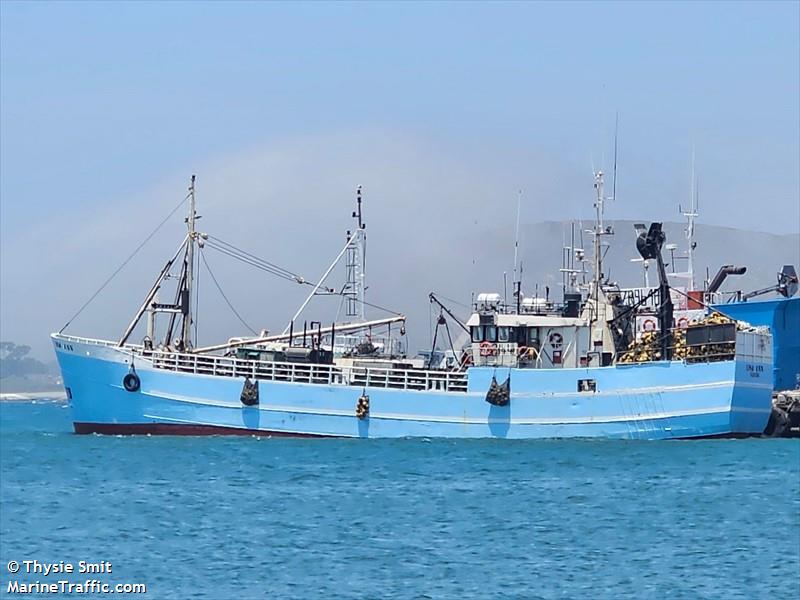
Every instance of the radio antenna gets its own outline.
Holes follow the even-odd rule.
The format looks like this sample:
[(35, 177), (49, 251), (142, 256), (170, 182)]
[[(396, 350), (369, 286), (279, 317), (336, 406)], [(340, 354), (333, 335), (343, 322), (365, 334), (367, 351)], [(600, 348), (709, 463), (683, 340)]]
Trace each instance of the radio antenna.
[(616, 200), (617, 176), (617, 168), (618, 146), (618, 132), (619, 114), (617, 110), (615, 121), (614, 147), (613, 170), (612, 195), (612, 200)]
[(518, 261), (519, 239), (520, 218), (521, 206), (522, 190), (518, 190), (518, 199), (516, 219), (515, 237), (514, 250), (514, 267), (513, 271), (514, 275), (514, 282), (518, 281)]

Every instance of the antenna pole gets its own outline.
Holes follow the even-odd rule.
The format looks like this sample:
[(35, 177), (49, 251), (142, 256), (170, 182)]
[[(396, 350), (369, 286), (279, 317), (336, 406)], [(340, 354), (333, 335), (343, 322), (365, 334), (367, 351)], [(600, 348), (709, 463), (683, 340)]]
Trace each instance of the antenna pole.
[(697, 182), (695, 166), (695, 148), (693, 144), (692, 151), (691, 176), (690, 189), (690, 210), (683, 215), (687, 218), (686, 235), (688, 243), (687, 257), (688, 261), (687, 274), (688, 281), (687, 286), (689, 291), (695, 291), (694, 266), (694, 252), (696, 245), (694, 238), (695, 220), (699, 215), (697, 203)]
[(366, 321), (365, 309), (366, 310), (365, 300), (366, 276), (365, 269), (366, 237), (366, 226), (362, 218), (362, 187), (360, 184), (357, 188), (358, 231), (356, 236), (357, 254), (356, 277), (359, 320)]
[(192, 323), (191, 306), (191, 302), (193, 287), (194, 248), (196, 241), (195, 223), (196, 217), (196, 209), (195, 184), (196, 176), (192, 174), (189, 190), (189, 213), (186, 220), (188, 232), (188, 241), (186, 259), (186, 271), (185, 286), (181, 293), (180, 304), (182, 308), (183, 320), (182, 342), (185, 349), (191, 348), (191, 327)]
[(346, 281), (341, 293), (345, 298), (347, 305), (347, 316), (353, 316), (358, 318), (359, 322), (365, 321), (365, 271), (366, 225), (363, 221), (362, 212), (362, 189), (360, 184), (357, 188), (357, 209), (352, 212), (352, 216), (357, 222), (358, 227), (354, 233), (347, 231), (346, 242), (344, 246), (313, 288), (283, 331), (283, 336), (287, 333), (292, 322), (297, 320), (305, 308), (316, 294), (330, 274), (342, 258), (346, 254)]
[(516, 220), (515, 238), (514, 249), (514, 282), (518, 281), (518, 257), (519, 239), (520, 217), (521, 208), (522, 190), (519, 190), (518, 195), (518, 200)]
[(616, 202), (617, 175), (617, 167), (618, 145), (618, 132), (619, 114), (617, 111), (615, 121), (614, 148), (613, 178), (612, 187), (612, 199)]
[(595, 205), (596, 211), (596, 221), (594, 235), (594, 283), (597, 296), (599, 299), (599, 289), (602, 278), (602, 257), (601, 252), (602, 248), (601, 237), (605, 231), (604, 226), (604, 208), (603, 185), (603, 171), (598, 171), (595, 175), (595, 187), (597, 194)]
[(346, 297), (346, 313), (348, 317), (354, 317), (359, 321), (365, 321), (365, 278), (366, 226), (363, 221), (362, 208), (362, 188), (359, 184), (356, 191), (357, 201), (357, 208), (352, 212), (352, 216), (356, 221), (356, 229), (354, 233), (347, 231), (348, 248), (346, 262), (346, 281), (344, 290)]

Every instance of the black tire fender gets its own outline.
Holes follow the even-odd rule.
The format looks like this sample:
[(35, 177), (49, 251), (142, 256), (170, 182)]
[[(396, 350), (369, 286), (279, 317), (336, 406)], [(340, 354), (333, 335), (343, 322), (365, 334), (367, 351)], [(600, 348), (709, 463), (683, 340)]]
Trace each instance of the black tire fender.
[(138, 375), (134, 371), (130, 371), (123, 379), (123, 385), (126, 391), (131, 392), (137, 392), (140, 388), (140, 380)]

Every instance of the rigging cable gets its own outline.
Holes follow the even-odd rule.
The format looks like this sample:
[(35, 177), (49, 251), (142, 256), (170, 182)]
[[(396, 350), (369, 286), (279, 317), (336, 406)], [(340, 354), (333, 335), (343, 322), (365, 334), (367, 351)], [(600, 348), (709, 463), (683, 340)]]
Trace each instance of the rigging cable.
[(213, 281), (218, 290), (229, 307), (242, 324), (255, 336), (259, 335), (242, 317), (232, 304), (225, 294), (207, 262), (203, 249), (201, 247), (200, 254), (201, 258)]
[[(186, 254), (181, 262), (181, 269), (178, 276), (178, 285), (176, 286), (173, 304), (176, 305), (180, 302), (180, 294), (186, 283)], [(178, 313), (172, 312), (170, 314), (168, 326), (165, 335), (164, 346), (169, 347), (172, 343), (177, 314)]]
[[(444, 322), (445, 330), (447, 334), (450, 344), (451, 350), (453, 354), (455, 360), (458, 360), (458, 355), (456, 351), (448, 324), (446, 320)], [(446, 365), (446, 360), (445, 363)]]
[[(402, 316), (403, 313), (380, 306), (351, 296), (352, 301), (360, 304), (374, 308), (395, 316)], [(343, 290), (339, 291), (332, 290), (327, 292), (318, 292), (313, 295), (318, 296), (341, 296), (343, 302), (346, 295), (343, 288)], [(339, 310), (337, 313), (337, 319), (339, 313), (341, 310), (341, 302)]]
[(430, 369), (433, 367), (433, 364), (436, 347), (437, 340), (439, 328), (439, 322), (437, 318), (436, 327), (433, 332), (433, 335), (431, 351), (428, 360), (427, 368)]
[[(283, 279), (305, 285), (317, 286), (315, 282), (307, 280), (300, 275), (243, 250), (210, 234), (204, 241), (206, 246), (237, 260)], [(355, 302), (398, 316), (402, 313), (356, 298), (352, 298)], [(344, 297), (344, 289), (338, 293), (333, 289), (327, 287), (325, 292), (320, 292), (314, 295), (340, 295)]]
[(392, 310), (386, 308), (363, 300), (355, 299), (355, 301), (367, 306), (377, 309), (396, 316), (401, 316), (402, 313)]
[(345, 297), (342, 293), (341, 298), (339, 305), (337, 309), (336, 315), (334, 319), (334, 322), (338, 322), (345, 301)]
[(469, 309), (473, 308), (469, 305), (451, 298), (449, 298), (437, 292), (433, 292), (436, 296), (442, 299), (447, 301), (465, 308)]
[(241, 249), (228, 242), (209, 235), (206, 243), (213, 248), (230, 256), (282, 278), (294, 281), (301, 284), (313, 284), (298, 274)]
[(192, 316), (192, 320), (194, 325), (194, 345), (198, 347), (198, 328), (199, 302), (200, 280), (200, 258), (198, 255), (195, 259), (196, 267), (194, 272), (196, 273), (194, 285), (195, 297), (195, 308)]
[(226, 255), (265, 272), (283, 279), (300, 283), (305, 283), (305, 282), (294, 277), (274, 269), (266, 265), (261, 262), (242, 255), (230, 249), (207, 240), (206, 242), (206, 246)]
[(174, 214), (189, 198), (191, 194), (187, 194), (181, 202), (177, 204), (165, 218), (161, 222), (136, 248), (80, 308), (65, 324), (59, 331), (60, 334), (70, 325), (72, 321), (80, 315), (83, 311), (105, 288), (116, 276), (156, 234), (161, 228)]
[(237, 247), (232, 244), (214, 236), (209, 235), (209, 237), (212, 241), (227, 247), (252, 259), (263, 263), (296, 279), (304, 280), (304, 278), (291, 271), (252, 254)]

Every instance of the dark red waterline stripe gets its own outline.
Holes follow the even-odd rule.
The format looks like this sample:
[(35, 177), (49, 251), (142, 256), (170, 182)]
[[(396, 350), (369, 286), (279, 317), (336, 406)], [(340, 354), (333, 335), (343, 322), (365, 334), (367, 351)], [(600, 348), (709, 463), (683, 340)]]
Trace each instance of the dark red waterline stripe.
[[(178, 424), (156, 423), (132, 424), (117, 424), (74, 422), (74, 430), (78, 434), (127, 435), (148, 435), (201, 436), (217, 435), (224, 436), (232, 435), (239, 436), (285, 437), (304, 438), (330, 438), (341, 437), (321, 434), (297, 433), (281, 431), (259, 430), (198, 424)], [(697, 440), (759, 437), (759, 434), (731, 433), (691, 437), (669, 438), (674, 441), (682, 440), (686, 441)]]
[(169, 435), (192, 436), (223, 435), (236, 435), (282, 437), (295, 437), (312, 438), (337, 437), (318, 434), (298, 433), (279, 431), (259, 430), (199, 424), (179, 424), (155, 423), (121, 424), (74, 422), (74, 429), (77, 434), (134, 435)]

